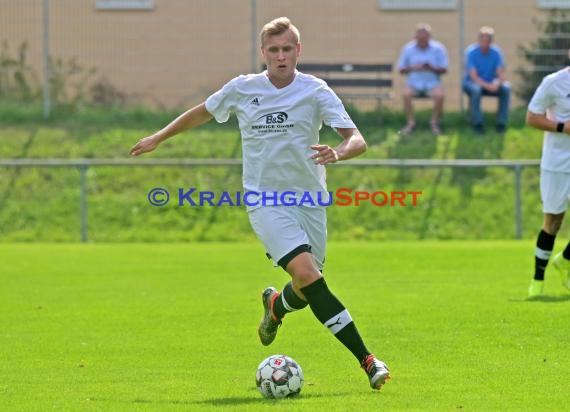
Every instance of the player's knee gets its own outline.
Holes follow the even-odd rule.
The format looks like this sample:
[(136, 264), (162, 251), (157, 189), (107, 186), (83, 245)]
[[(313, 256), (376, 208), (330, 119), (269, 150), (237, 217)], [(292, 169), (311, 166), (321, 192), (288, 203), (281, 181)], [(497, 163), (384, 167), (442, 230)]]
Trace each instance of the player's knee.
[(291, 259), (284, 267), (291, 277), (294, 285), (301, 287), (309, 285), (322, 276), (313, 254), (307, 251), (307, 252), (300, 253)]
[(293, 282), (299, 289), (303, 287), (307, 286), (319, 279), (322, 275), (318, 269), (311, 267), (300, 267), (290, 272)]

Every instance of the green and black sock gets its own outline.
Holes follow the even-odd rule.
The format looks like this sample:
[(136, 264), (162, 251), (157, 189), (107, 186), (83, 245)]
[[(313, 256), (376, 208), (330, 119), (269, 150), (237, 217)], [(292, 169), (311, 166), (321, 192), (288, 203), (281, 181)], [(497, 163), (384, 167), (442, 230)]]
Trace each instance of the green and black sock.
[(545, 270), (548, 264), (549, 259), (552, 253), (556, 236), (547, 233), (543, 230), (541, 230), (538, 235), (536, 244), (535, 255), (535, 267), (534, 280), (544, 281), (544, 276)]
[(284, 317), (286, 313), (292, 312), (298, 310), (305, 308), (309, 303), (301, 299), (295, 292), (294, 292), (291, 281), (284, 286), (284, 287), (279, 297), (275, 300), (273, 308), (273, 312), (276, 317), (280, 319)]
[(340, 301), (332, 294), (327, 285), (324, 278), (321, 278), (311, 284), (301, 289), (307, 300), (312, 311), (319, 321), (327, 327), (343, 345), (349, 349), (357, 359), (361, 363), (364, 358), (370, 354), (363, 342), (353, 321), (348, 311)]

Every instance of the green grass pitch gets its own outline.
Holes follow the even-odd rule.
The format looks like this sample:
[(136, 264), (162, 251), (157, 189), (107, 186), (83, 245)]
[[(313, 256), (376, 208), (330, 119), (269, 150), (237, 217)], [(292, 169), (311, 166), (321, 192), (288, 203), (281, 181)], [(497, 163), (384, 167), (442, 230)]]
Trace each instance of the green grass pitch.
[[(266, 285), (282, 286), (288, 279), (283, 271), (271, 267), (258, 243), (124, 244), (48, 244), (5, 244), (0, 246), (0, 403), (5, 411), (127, 411), (131, 410), (230, 411), (282, 410), (287, 411), (508, 411), (564, 410), (568, 407), (570, 374), (569, 321), (570, 296), (560, 287), (554, 270), (547, 273), (546, 298), (536, 301), (525, 300), (533, 262), (533, 242), (496, 241), (488, 242), (460, 242), (330, 243), (325, 274), (331, 288), (349, 309), (370, 349), (389, 364), (394, 378), (378, 393), (369, 389), (367, 379), (352, 357), (307, 310), (287, 316), (274, 344), (266, 349), (258, 341), (256, 329), (261, 316), (260, 292)], [(263, 400), (254, 387), (256, 365), (266, 356), (282, 352), (297, 360), (305, 372), (305, 385), (299, 398), (277, 401)]]

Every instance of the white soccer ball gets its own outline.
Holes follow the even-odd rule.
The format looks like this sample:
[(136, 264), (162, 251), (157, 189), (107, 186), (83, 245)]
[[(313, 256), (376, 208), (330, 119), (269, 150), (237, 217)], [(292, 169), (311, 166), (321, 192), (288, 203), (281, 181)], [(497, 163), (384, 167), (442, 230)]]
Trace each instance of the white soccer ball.
[(289, 357), (284, 355), (272, 355), (261, 362), (258, 367), (256, 374), (256, 385), (261, 394), (266, 398), (274, 399), (297, 395), (301, 390), (304, 380), (304, 376), (301, 368), (296, 361)]

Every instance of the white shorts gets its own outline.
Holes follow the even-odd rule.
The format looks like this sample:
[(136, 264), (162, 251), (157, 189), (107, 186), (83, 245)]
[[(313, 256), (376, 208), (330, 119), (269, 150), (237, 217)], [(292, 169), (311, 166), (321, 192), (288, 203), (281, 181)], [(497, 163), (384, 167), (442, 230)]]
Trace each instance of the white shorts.
[(549, 171), (547, 170), (541, 169), (540, 180), (540, 185), (541, 197), (543, 205), (543, 213), (559, 214), (567, 211), (570, 192), (570, 173)]
[(254, 231), (263, 244), (269, 256), (277, 264), (285, 256), (300, 246), (309, 245), (318, 268), (322, 270), (325, 257), (327, 232), (326, 225), (326, 208), (318, 207), (288, 206), (266, 206), (257, 208), (248, 212), (250, 222)]

